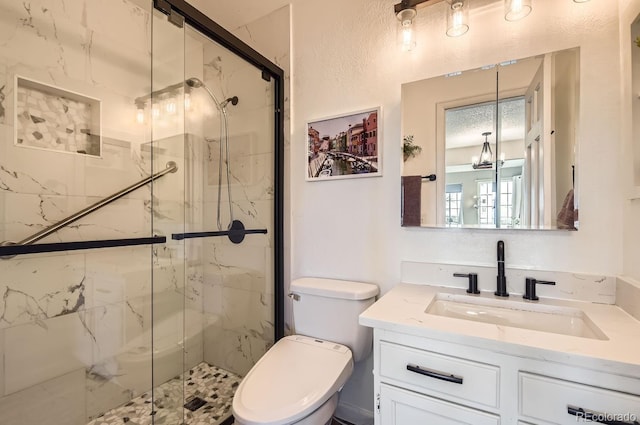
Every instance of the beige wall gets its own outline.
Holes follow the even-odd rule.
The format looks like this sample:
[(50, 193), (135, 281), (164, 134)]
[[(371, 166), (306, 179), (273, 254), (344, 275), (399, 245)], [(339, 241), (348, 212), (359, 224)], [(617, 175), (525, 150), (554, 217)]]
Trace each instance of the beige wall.
[[(494, 2), (479, 10), (471, 10), (471, 31), (465, 36), (455, 39), (444, 36), (444, 3), (422, 8), (417, 17), (418, 46), (414, 52), (402, 52), (395, 43), (395, 18), (392, 12), (393, 1), (351, 1), (347, 3), (336, 0), (327, 2), (296, 2), (293, 6), (293, 108), (291, 157), (293, 276), (306, 274), (377, 281), (385, 292), (399, 282), (399, 264), (401, 260), (495, 263), (493, 246), (498, 239), (505, 239), (509, 264), (545, 269), (617, 274), (621, 271), (622, 234), (618, 164), (621, 159), (619, 149), (610, 147), (620, 141), (620, 99), (617, 79), (601, 77), (618, 73), (618, 15), (615, 9), (601, 2), (578, 3), (547, 1), (537, 4), (532, 14), (523, 21), (512, 23), (503, 20), (500, 4)], [(576, 46), (581, 48), (582, 87), (578, 134), (580, 149), (578, 160), (583, 170), (600, 170), (581, 174), (581, 229), (577, 232), (532, 232), (466, 231), (453, 234), (448, 230), (426, 229), (400, 229), (399, 224), (399, 179), (401, 167), (400, 87), (404, 83), (516, 57), (523, 57)], [(306, 120), (365, 108), (374, 105), (383, 105), (383, 177), (324, 182), (304, 182), (304, 141)], [(354, 221), (348, 217), (358, 217), (358, 227), (368, 229), (360, 238), (351, 238)], [(341, 250), (339, 246), (349, 246), (348, 256)]]
[[(505, 240), (507, 265), (544, 269), (616, 275), (622, 272), (622, 248), (623, 216), (618, 165), (621, 161), (620, 142), (620, 119), (618, 10), (611, 2), (595, 1), (580, 4), (570, 1), (538, 0), (531, 15), (521, 22), (504, 22), (501, 2), (484, 2), (482, 7), (470, 10), (470, 31), (459, 39), (445, 36), (445, 2), (419, 9), (416, 21), (418, 44), (413, 52), (402, 52), (396, 44), (396, 19), (393, 13), (394, 0), (309, 1), (294, 1), (292, 18), (293, 36), (291, 181), (292, 207), (292, 277), (307, 275), (346, 278), (375, 282), (386, 292), (400, 281), (401, 261), (424, 261), (494, 265), (496, 240)], [(400, 228), (401, 122), (401, 84), (483, 65), (577, 46), (581, 48), (581, 103), (577, 135), (580, 145), (578, 161), (584, 172), (580, 174), (580, 230), (576, 232), (520, 232), (516, 231), (412, 229)], [(317, 182), (304, 181), (306, 120), (377, 106), (382, 105), (383, 177)], [(371, 388), (372, 378), (364, 373), (347, 386), (342, 401), (373, 409)]]
[[(323, 276), (376, 282), (385, 293), (400, 281), (401, 261), (423, 261), (495, 265), (495, 241), (505, 240), (507, 265), (539, 269), (615, 275), (623, 273), (640, 278), (639, 200), (629, 201), (625, 183), (631, 175), (631, 165), (622, 167), (631, 150), (630, 119), (626, 112), (632, 96), (627, 95), (621, 105), (620, 71), (631, 67), (620, 59), (619, 22), (640, 11), (640, 0), (619, 0), (620, 12), (612, 1), (592, 1), (580, 4), (567, 0), (536, 0), (532, 14), (521, 22), (504, 22), (500, 1), (482, 1), (470, 9), (470, 32), (459, 38), (445, 37), (445, 2), (419, 9), (416, 21), (418, 44), (413, 52), (402, 52), (396, 44), (396, 19), (393, 13), (394, 0), (292, 0), (291, 146), (286, 178), (290, 185), (290, 277)], [(580, 203), (580, 231), (569, 232), (408, 229), (400, 228), (401, 122), (401, 84), (482, 65), (580, 46), (581, 79), (577, 161), (584, 172), (578, 174)], [(306, 121), (382, 105), (381, 130), (383, 161), (383, 177), (316, 182), (305, 182)], [(359, 366), (343, 393), (342, 401), (363, 410), (373, 410), (371, 361)], [(625, 169), (627, 180), (623, 180), (621, 168)], [(254, 38), (252, 44), (265, 43)], [(623, 89), (631, 85), (623, 80)]]

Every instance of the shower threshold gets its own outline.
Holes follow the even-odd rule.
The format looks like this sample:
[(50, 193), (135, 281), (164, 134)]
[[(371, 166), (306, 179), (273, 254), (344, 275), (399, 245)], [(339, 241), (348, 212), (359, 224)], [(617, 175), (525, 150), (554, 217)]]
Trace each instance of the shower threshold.
[[(132, 400), (123, 406), (111, 410), (91, 421), (86, 425), (149, 425), (153, 424), (172, 425), (180, 424), (195, 425), (214, 425), (231, 423), (231, 408), (233, 396), (242, 378), (233, 373), (206, 363), (201, 363), (178, 377), (172, 379), (156, 388), (154, 404), (152, 401), (152, 393), (148, 392)], [(156, 411), (152, 412), (152, 403)]]

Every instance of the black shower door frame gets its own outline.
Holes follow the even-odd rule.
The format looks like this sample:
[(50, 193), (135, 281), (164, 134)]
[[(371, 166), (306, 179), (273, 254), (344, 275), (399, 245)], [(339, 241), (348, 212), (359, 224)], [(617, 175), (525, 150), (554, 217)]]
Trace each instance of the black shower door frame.
[(274, 183), (274, 287), (274, 340), (277, 341), (284, 336), (284, 256), (283, 213), (284, 173), (284, 71), (275, 64), (184, 0), (154, 0), (154, 8), (170, 16), (173, 12), (181, 16), (187, 24), (256, 67), (262, 72), (262, 76), (265, 80), (274, 79)]

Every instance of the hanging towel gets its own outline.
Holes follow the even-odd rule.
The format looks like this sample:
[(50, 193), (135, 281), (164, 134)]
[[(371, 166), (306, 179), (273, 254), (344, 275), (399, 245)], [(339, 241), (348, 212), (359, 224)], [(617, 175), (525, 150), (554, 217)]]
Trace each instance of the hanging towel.
[(402, 176), (402, 188), (401, 192), (402, 196), (401, 226), (421, 226), (421, 196), (422, 176), (418, 175), (419, 176)]
[(560, 229), (566, 229), (575, 230), (575, 221), (577, 221), (577, 210), (575, 210), (574, 201), (574, 191), (572, 188), (568, 193), (565, 198), (562, 206), (560, 210), (557, 215), (557, 227)]

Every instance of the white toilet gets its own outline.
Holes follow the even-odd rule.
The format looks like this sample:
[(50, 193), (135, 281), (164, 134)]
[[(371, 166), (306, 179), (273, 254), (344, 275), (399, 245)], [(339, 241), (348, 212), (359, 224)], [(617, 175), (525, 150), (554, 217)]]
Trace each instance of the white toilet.
[(338, 403), (338, 393), (352, 373), (353, 363), (366, 358), (372, 347), (372, 329), (358, 325), (358, 315), (373, 303), (378, 292), (378, 286), (366, 283), (316, 278), (301, 278), (292, 282), (290, 288), (292, 296), (294, 324), (297, 335), (282, 338), (255, 364), (238, 387), (233, 400), (233, 414), (237, 425), (321, 425), (329, 423)]

